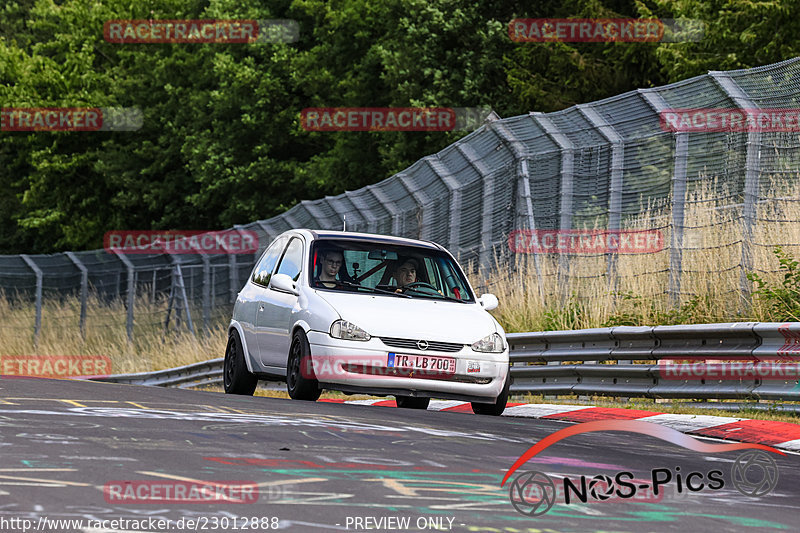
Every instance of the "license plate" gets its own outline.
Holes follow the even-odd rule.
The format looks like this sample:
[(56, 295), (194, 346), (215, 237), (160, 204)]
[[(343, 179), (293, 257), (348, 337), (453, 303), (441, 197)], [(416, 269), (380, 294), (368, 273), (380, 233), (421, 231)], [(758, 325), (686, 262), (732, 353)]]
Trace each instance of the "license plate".
[(387, 367), (403, 370), (426, 371), (424, 372), (447, 374), (455, 374), (456, 358), (424, 355), (407, 355), (403, 354), (389, 353), (387, 359)]

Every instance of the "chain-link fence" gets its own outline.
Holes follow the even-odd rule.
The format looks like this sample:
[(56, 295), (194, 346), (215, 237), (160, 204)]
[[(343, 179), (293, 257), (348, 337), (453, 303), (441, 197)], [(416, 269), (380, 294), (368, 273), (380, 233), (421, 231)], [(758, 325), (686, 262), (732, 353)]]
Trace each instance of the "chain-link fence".
[[(532, 266), (545, 296), (581, 291), (581, 284), (603, 283), (618, 291), (643, 283), (678, 300), (699, 290), (697, 283), (713, 284), (716, 291), (748, 296), (747, 272), (778, 270), (768, 267), (771, 247), (800, 245), (800, 190), (797, 179), (800, 162), (798, 128), (703, 128), (690, 121), (688, 129), (672, 128), (664, 113), (675, 110), (797, 109), (800, 92), (800, 58), (760, 68), (708, 74), (664, 87), (641, 90), (552, 113), (536, 113), (492, 121), (442, 151), (377, 184), (316, 201), (304, 201), (277, 217), (234, 228), (258, 233), (261, 252), (277, 234), (291, 228), (341, 229), (345, 216), (348, 230), (433, 240), (445, 246), (461, 260), (490, 269), (497, 264)], [(62, 327), (85, 327), (87, 293), (126, 302), (128, 336), (136, 320), (135, 296), (149, 294), (153, 301), (171, 294), (169, 312), (188, 311), (196, 326), (207, 326), (213, 310), (229, 309), (259, 254), (201, 255), (123, 255), (99, 250), (49, 255), (0, 256), (0, 289), (36, 301), (35, 330), (41, 327), (41, 301), (77, 294), (83, 304), (74, 316), (60, 315)], [(163, 323), (167, 316), (149, 317)]]

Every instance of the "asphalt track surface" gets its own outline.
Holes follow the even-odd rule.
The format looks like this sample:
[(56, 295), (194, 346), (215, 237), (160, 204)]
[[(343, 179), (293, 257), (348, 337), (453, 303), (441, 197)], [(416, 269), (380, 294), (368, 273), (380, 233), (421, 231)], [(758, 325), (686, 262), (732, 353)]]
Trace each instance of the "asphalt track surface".
[[(0, 531), (92, 532), (145, 531), (462, 531), (491, 532), (612, 531), (796, 531), (800, 503), (800, 456), (771, 454), (779, 468), (778, 487), (764, 497), (746, 497), (731, 485), (732, 466), (741, 451), (702, 454), (647, 435), (607, 431), (572, 436), (547, 448), (518, 471), (543, 471), (559, 484), (562, 479), (630, 471), (639, 480), (651, 481), (653, 468), (681, 469), (681, 473), (722, 471), (723, 489), (677, 493), (673, 480), (656, 500), (587, 498), (587, 503), (557, 501), (548, 513), (529, 517), (516, 511), (509, 500), (509, 484), (499, 485), (508, 468), (535, 442), (572, 424), (549, 420), (478, 416), (464, 413), (404, 410), (393, 408), (224, 395), (217, 393), (62, 380), (0, 379), (0, 503)], [(206, 483), (235, 480), (257, 484), (258, 495), (255, 503), (111, 502), (104, 487), (125, 481), (167, 483), (184, 480)], [(56, 520), (82, 520), (70, 524)]]

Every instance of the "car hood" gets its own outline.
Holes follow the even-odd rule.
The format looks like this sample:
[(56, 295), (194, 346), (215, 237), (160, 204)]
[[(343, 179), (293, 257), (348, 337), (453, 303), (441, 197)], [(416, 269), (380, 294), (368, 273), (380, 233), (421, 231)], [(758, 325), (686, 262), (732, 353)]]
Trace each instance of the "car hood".
[(368, 332), (372, 337), (393, 337), (470, 344), (498, 330), (491, 316), (477, 303), (467, 304), (419, 298), (413, 299), (387, 296), (319, 291), (316, 293), (331, 305), (343, 319), (351, 322)]

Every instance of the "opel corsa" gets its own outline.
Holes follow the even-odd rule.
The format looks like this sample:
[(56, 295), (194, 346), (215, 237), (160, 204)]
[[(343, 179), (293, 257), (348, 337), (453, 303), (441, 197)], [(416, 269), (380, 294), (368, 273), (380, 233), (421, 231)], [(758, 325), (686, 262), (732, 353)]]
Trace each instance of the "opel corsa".
[(287, 231), (276, 238), (261, 256), (235, 303), (224, 361), (224, 386), (226, 393), (253, 395), (259, 379), (285, 379), (290, 398), (315, 401), (323, 389), (383, 396), (394, 395), (399, 408), (427, 409), (431, 397), (470, 401), (475, 414), (500, 415), (506, 406), (510, 382), (508, 345), (503, 328), (487, 311), (497, 307), (499, 301), (491, 293), (476, 297), (459, 264), (445, 248), (432, 242), (360, 233), (298, 229)]

